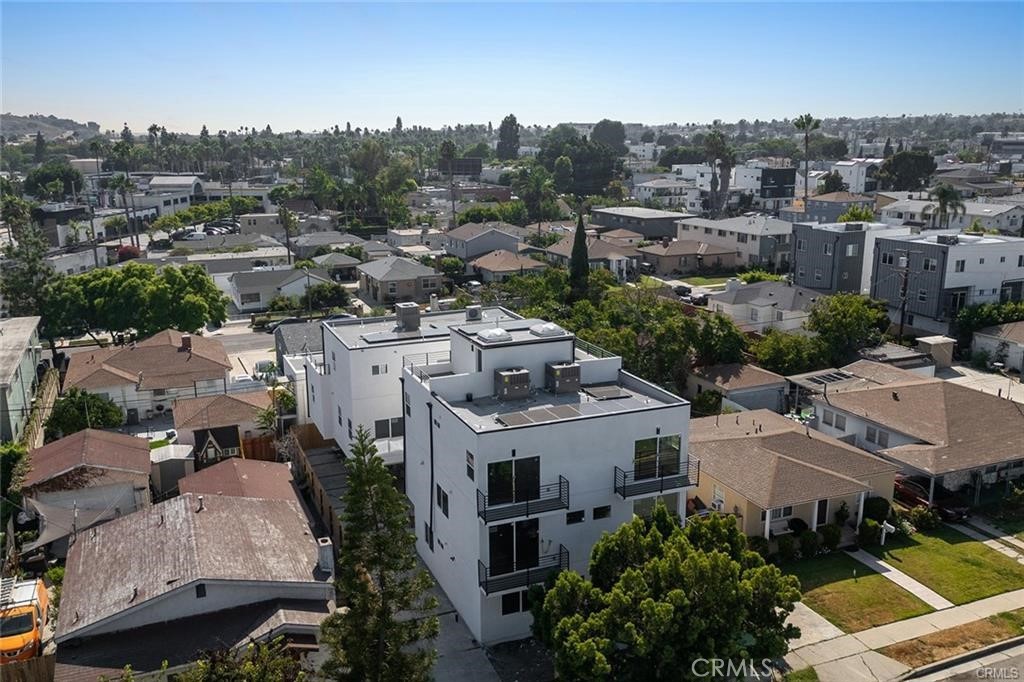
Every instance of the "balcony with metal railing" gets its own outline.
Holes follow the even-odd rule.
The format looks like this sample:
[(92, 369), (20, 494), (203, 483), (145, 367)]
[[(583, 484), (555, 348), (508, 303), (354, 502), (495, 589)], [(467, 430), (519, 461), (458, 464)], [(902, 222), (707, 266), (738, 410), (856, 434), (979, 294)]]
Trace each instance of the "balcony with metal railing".
[(509, 502), (495, 502), (480, 490), (477, 490), (477, 512), (479, 517), (485, 524), (522, 517), (528, 517), (569, 508), (569, 482), (565, 477), (560, 475), (557, 482), (547, 484), (539, 486), (535, 496), (528, 499)]
[(546, 581), (551, 574), (569, 569), (569, 554), (564, 545), (560, 545), (557, 553), (539, 558), (534, 566), (519, 566), (515, 565), (500, 567), (490, 567), (478, 560), (478, 574), (480, 587), (487, 594), (523, 588)]
[(614, 492), (624, 499), (651, 494), (659, 494), (697, 485), (699, 480), (699, 461), (691, 456), (685, 460), (679, 458), (672, 462), (661, 462), (649, 471), (626, 471), (618, 467), (614, 467)]

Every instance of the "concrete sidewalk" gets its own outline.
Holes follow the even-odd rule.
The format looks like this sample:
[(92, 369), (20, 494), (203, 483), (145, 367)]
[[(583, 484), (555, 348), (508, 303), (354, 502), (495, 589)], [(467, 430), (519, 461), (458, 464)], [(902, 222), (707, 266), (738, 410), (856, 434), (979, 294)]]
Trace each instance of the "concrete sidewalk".
[(983, 517), (972, 517), (966, 521), (967, 525), (974, 527), (986, 534), (1016, 548), (1018, 552), (1024, 553), (1024, 541), (1012, 534), (1006, 533)]
[(857, 560), (914, 595), (936, 610), (951, 608), (954, 604), (923, 584), (866, 551), (859, 549), (855, 551), (848, 551), (849, 556)]
[(981, 542), (992, 549), (1017, 562), (1024, 565), (1024, 553), (1000, 541), (980, 532), (974, 528), (963, 524), (949, 523), (948, 525), (956, 530), (973, 539)]

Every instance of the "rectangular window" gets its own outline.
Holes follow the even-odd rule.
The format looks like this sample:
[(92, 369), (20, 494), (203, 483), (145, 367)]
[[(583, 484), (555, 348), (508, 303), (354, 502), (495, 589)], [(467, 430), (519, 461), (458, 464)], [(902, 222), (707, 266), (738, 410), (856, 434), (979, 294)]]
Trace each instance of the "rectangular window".
[(566, 515), (566, 524), (571, 525), (581, 523), (585, 520), (585, 510), (577, 510), (579, 511), (568, 512)]
[(927, 290), (921, 288), (918, 292), (918, 296), (917, 298), (918, 302), (927, 302)]
[(502, 595), (502, 615), (510, 615), (521, 612), (528, 612), (530, 607), (529, 604), (529, 592), (525, 590), (521, 591)]
[(1020, 267), (1024, 267), (1024, 255), (1019, 255), (1018, 257), (1017, 266)]
[(817, 281), (821, 281), (823, 277), (822, 270), (820, 269), (815, 269), (814, 274), (814, 280)]
[(824, 410), (823, 413), (822, 420), (823, 424), (827, 425), (832, 426), (834, 422), (834, 413), (828, 410)]
[(594, 520), (603, 519), (610, 517), (611, 509), (610, 505), (606, 505), (602, 506), (596, 507), (592, 509), (592, 516)]
[(802, 239), (798, 239), (797, 242), (797, 251), (801, 252), (805, 252), (806, 250), (806, 240)]
[(923, 270), (932, 272), (936, 271), (937, 267), (937, 263), (936, 259), (927, 257), (923, 259)]
[(845, 255), (848, 257), (854, 257), (858, 256), (859, 252), (859, 245), (855, 243), (847, 244), (845, 248)]
[(890, 265), (894, 264), (894, 254), (889, 252), (885, 252), (881, 254), (881, 263), (885, 265)]
[(257, 304), (261, 302), (261, 297), (259, 293), (244, 293), (240, 295), (240, 302), (242, 305), (253, 304)]
[(758, 321), (759, 316), (759, 312), (757, 308), (751, 308), (750, 313), (750, 317), (751, 321)]
[(405, 412), (406, 416), (411, 416), (411, 403), (410, 398), (408, 392), (404, 392), (404, 399), (403, 397), (404, 402)]
[(382, 364), (380, 365), (372, 365), (371, 370), (371, 374), (374, 376), (383, 375), (388, 373), (388, 364)]
[(351, 419), (347, 419), (347, 425), (348, 437), (350, 441), (353, 439), (353, 427)]
[(981, 258), (979, 258), (979, 264), (984, 264), (985, 262), (985, 258), (983, 257)]
[(839, 414), (835, 414), (835, 429), (845, 432), (846, 424), (846, 416)]
[(867, 441), (872, 443), (876, 443), (878, 438), (878, 432), (876, 428), (872, 426), (866, 426), (866, 432), (865, 437)]
[(428, 546), (433, 552), (434, 539), (433, 535), (433, 531), (428, 522), (424, 522), (424, 539)]
[(337, 416), (339, 427), (343, 427), (344, 426), (344, 422), (341, 407), (339, 404), (337, 407)]
[(965, 271), (965, 260), (956, 260), (955, 263), (954, 269), (956, 273), (961, 273)]
[(833, 244), (830, 242), (825, 242), (823, 245), (823, 255), (833, 255)]
[(880, 446), (884, 448), (889, 446), (889, 433), (883, 430), (878, 430), (878, 437), (877, 441)]
[(437, 504), (441, 510), (445, 517), (449, 517), (449, 498), (448, 493), (443, 490), (439, 484), (436, 486)]
[(799, 278), (804, 278), (806, 274), (805, 269), (802, 265), (798, 269), (797, 274)]
[(475, 459), (474, 454), (467, 450), (466, 453), (466, 471), (467, 477), (471, 480), (475, 480)]
[(772, 520), (778, 520), (792, 516), (792, 506), (786, 506), (786, 507), (771, 509), (771, 516)]
[(196, 598), (204, 598), (207, 596), (206, 587), (204, 583), (198, 583), (195, 587)]

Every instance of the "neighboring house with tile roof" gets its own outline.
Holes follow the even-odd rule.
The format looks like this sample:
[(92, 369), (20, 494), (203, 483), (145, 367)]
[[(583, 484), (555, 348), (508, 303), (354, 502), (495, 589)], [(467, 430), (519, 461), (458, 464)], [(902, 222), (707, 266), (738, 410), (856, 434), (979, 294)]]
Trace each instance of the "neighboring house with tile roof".
[(304, 295), (307, 287), (332, 282), (330, 275), (326, 269), (312, 269), (308, 271), (292, 268), (282, 268), (236, 272), (227, 279), (231, 298), (238, 310), (245, 312), (256, 312), (266, 310), (273, 299), (279, 296), (287, 297)]
[(590, 216), (590, 226), (600, 231), (623, 228), (643, 234), (645, 238), (650, 240), (676, 236), (676, 221), (685, 218), (693, 217), (692, 214), (639, 207), (607, 207), (592, 209)]
[(427, 302), (430, 296), (441, 292), (441, 274), (431, 268), (411, 259), (401, 257), (392, 256), (358, 265), (360, 298), (373, 305), (384, 305), (404, 301)]
[(64, 390), (74, 387), (107, 397), (124, 410), (131, 420), (135, 414), (139, 419), (169, 409), (175, 398), (225, 392), (232, 366), (220, 340), (167, 329), (141, 341), (126, 345), (91, 349), (71, 355), (64, 383)]
[(656, 274), (667, 276), (694, 273), (708, 270), (725, 269), (734, 270), (738, 264), (735, 249), (695, 240), (674, 240), (670, 241), (666, 238), (661, 242), (638, 248), (643, 261), (652, 265)]
[(922, 475), (952, 490), (980, 481), (987, 486), (1008, 479), (1017, 479), (1024, 475), (1024, 407), (1009, 400), (946, 381), (920, 377), (916, 380), (892, 383), (880, 387), (823, 394), (812, 398), (816, 418), (815, 427), (822, 432), (845, 440), (895, 463), (908, 473)]
[(808, 318), (811, 307), (823, 294), (812, 290), (778, 281), (765, 281), (746, 284), (737, 279), (729, 279), (724, 290), (709, 296), (708, 309), (729, 316), (744, 330), (763, 332), (769, 329), (789, 331), (801, 328)]
[(299, 498), (289, 465), (284, 463), (232, 458), (218, 463), (182, 478), (179, 482), (179, 491), (182, 495), (186, 494), (210, 496), (219, 495), (234, 497), (244, 497), (264, 499), (289, 500), (299, 503)]
[[(161, 655), (174, 655), (179, 665), (194, 659), (198, 651), (216, 649), (275, 636), (300, 637), (314, 648), (320, 622), (334, 609), (334, 550), (330, 539), (314, 537), (303, 511), (295, 501), (214, 495), (186, 494), (81, 533), (68, 554), (62, 593), (62, 613), (54, 636), (60, 650), (66, 650), (57, 666), (56, 680), (74, 680), (88, 668), (93, 680), (118, 655), (121, 665), (138, 654), (132, 641), (139, 632), (151, 632), (150, 643), (161, 642)], [(187, 637), (186, 632), (204, 633), (204, 639), (169, 645)], [(160, 662), (151, 656), (139, 673)], [(226, 617), (241, 609), (241, 623)], [(272, 613), (266, 612), (270, 602), (277, 603)]]
[(178, 442), (194, 446), (196, 470), (229, 457), (244, 456), (243, 440), (262, 434), (257, 423), (258, 414), (273, 404), (269, 390), (264, 388), (254, 391), (176, 399), (173, 406), (175, 428), (178, 432)]
[(469, 268), (484, 282), (501, 282), (511, 276), (525, 274), (534, 274), (542, 271), (548, 266), (545, 262), (536, 260), (527, 256), (514, 253), (502, 249), (498, 249), (477, 258), (469, 263)]
[(785, 377), (750, 364), (740, 363), (729, 363), (711, 366), (693, 368), (686, 380), (686, 392), (683, 396), (691, 399), (705, 391), (712, 390), (721, 394), (724, 401), (731, 403), (730, 407), (750, 410), (767, 409), (781, 414), (785, 409), (784, 396), (787, 384)]
[(28, 471), (23, 482), (22, 492), (25, 497), (54, 507), (85, 510), (112, 510), (114, 515), (127, 514), (150, 504), (150, 456), (148, 439), (141, 437), (93, 429), (86, 429), (51, 442), (28, 453)]
[(481, 223), (466, 223), (445, 233), (442, 242), (446, 252), (465, 261), (472, 260), (482, 255), (499, 249), (516, 253), (519, 244), (529, 232), (524, 228), (499, 221)]
[[(591, 269), (603, 268), (609, 270), (620, 281), (625, 281), (638, 267), (640, 255), (636, 249), (596, 237), (587, 236), (588, 261)], [(570, 264), (575, 234), (571, 234), (544, 250), (550, 261), (567, 268)]]
[(1005, 369), (1015, 369), (1024, 375), (1024, 321), (1018, 321), (984, 328), (974, 332), (972, 346), (973, 351), (988, 351), (991, 362), (1003, 362)]
[(834, 522), (834, 513), (845, 502), (852, 522), (858, 523), (863, 514), (863, 502), (869, 497), (883, 497), (891, 501), (897, 466), (846, 443), (767, 410), (756, 410), (733, 415), (712, 416), (690, 420), (689, 451), (700, 460), (701, 473), (697, 488), (688, 492), (688, 514), (704, 509), (735, 515), (744, 534), (768, 537), (790, 532), (790, 520), (799, 519), (812, 529)]

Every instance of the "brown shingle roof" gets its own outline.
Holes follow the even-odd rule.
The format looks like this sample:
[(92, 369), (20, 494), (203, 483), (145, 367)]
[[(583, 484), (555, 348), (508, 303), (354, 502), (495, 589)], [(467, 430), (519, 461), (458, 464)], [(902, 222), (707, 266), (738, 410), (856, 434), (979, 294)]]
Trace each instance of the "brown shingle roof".
[(915, 384), (905, 383), (828, 395), (828, 402), (834, 407), (915, 439), (921, 443), (896, 446), (883, 451), (886, 455), (920, 470), (935, 474), (971, 469), (1024, 458), (1024, 406), (998, 397), (945, 381), (924, 381)]
[(749, 364), (737, 363), (729, 363), (712, 366), (695, 368), (693, 372), (696, 376), (712, 382), (726, 390), (740, 390), (762, 386), (767, 386), (786, 383), (785, 377)]
[(639, 248), (638, 251), (659, 256), (682, 256), (699, 254), (704, 255), (722, 255), (735, 253), (734, 249), (692, 240), (673, 240), (667, 246), (660, 243)]
[(865, 195), (856, 194), (846, 191), (840, 191), (808, 197), (809, 201), (816, 201), (840, 203), (866, 203), (874, 201), (872, 197)]
[(65, 380), (65, 387), (75, 387), (87, 390), (139, 382), (141, 390), (191, 387), (195, 381), (223, 378), (231, 364), (220, 341), (191, 335), (191, 353), (182, 349), (182, 333), (169, 328), (133, 345), (86, 351), (72, 355)]
[(174, 428), (183, 429), (213, 428), (224, 426), (232, 426), (245, 422), (252, 422), (259, 411), (267, 408), (273, 403), (268, 389), (254, 391), (187, 398), (174, 400)]
[(149, 444), (145, 438), (93, 429), (86, 429), (39, 447), (29, 453), (29, 470), (25, 477), (23, 485), (30, 488), (79, 467), (86, 466), (123, 471), (148, 475), (150, 470)]
[(546, 264), (540, 261), (504, 250), (499, 249), (480, 256), (469, 264), (473, 267), (492, 272), (518, 272), (522, 270), (534, 270), (546, 268)]
[(897, 467), (875, 456), (816, 431), (809, 430), (793, 421), (767, 410), (757, 410), (737, 414), (691, 420), (690, 451), (699, 458), (702, 471), (732, 489), (763, 509), (799, 504), (858, 493), (870, 489), (864, 481), (871, 476), (896, 471)]
[(299, 501), (292, 483), (292, 476), (289, 466), (283, 463), (249, 460), (234, 457), (222, 461), (180, 479), (178, 488), (181, 494), (190, 493), (197, 495), (223, 495), (227, 496)]
[(519, 237), (524, 233), (524, 229), (508, 223), (500, 221), (491, 221), (493, 222), (475, 223), (466, 223), (456, 228), (445, 233), (447, 237), (464, 241), (473, 238), (490, 230), (496, 230), (510, 235)]
[(205, 497), (202, 511), (198, 511), (198, 502), (193, 495), (183, 495), (111, 521), (79, 535), (68, 554), (61, 605), (65, 610), (57, 625), (56, 639), (62, 641), (91, 626), (134, 608), (199, 581), (244, 581), (267, 584), (266, 599), (274, 598), (272, 583), (316, 583), (318, 548), (301, 508), (293, 501), (217, 496)]
[[(632, 258), (637, 256), (637, 251), (631, 247), (621, 245), (595, 237), (587, 237), (588, 260), (604, 260), (609, 259)], [(568, 235), (547, 249), (549, 253), (567, 258), (571, 257), (574, 235)]]

